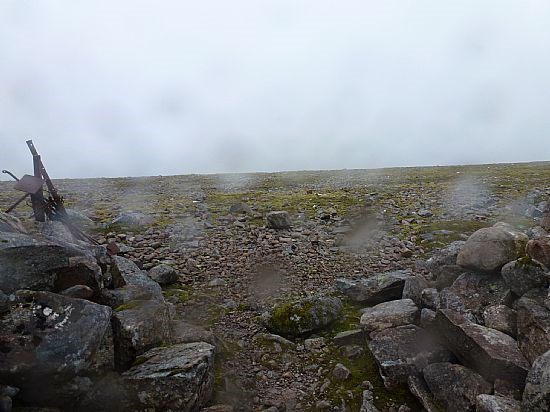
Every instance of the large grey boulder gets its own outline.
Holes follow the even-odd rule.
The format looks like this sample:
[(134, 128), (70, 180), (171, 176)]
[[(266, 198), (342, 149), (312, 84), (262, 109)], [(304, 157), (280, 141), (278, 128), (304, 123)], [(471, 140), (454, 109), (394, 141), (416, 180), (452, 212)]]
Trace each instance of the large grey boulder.
[(519, 348), (530, 363), (549, 349), (550, 349), (550, 312), (549, 308), (545, 306), (546, 292), (545, 288), (531, 291), (516, 302), (517, 316), (517, 336)]
[(522, 402), (522, 410), (526, 412), (546, 412), (550, 410), (550, 350), (543, 354), (534, 361), (531, 369), (527, 377)]
[(113, 314), (112, 323), (114, 335), (115, 353), (115, 362), (117, 369), (123, 370), (129, 366), (134, 361), (135, 357), (156, 346), (170, 343), (172, 338), (171, 320), (169, 308), (167, 304), (153, 300), (136, 300), (131, 301), (116, 309)]
[(437, 279), (441, 272), (442, 268), (450, 266), (453, 266), (457, 264), (457, 257), (459, 253), (461, 248), (465, 242), (463, 241), (455, 241), (450, 244), (446, 247), (441, 249), (436, 250), (430, 258), (426, 262), (427, 268), (432, 274), (435, 279)]
[(458, 364), (454, 364), (446, 362), (429, 364), (423, 371), (423, 376), (427, 385), (435, 398), (448, 410), (467, 411), (475, 411), (475, 407), (476, 397), (480, 394), (487, 394), (491, 393), (493, 389), (492, 384), (488, 383), (483, 377), (470, 369)]
[(132, 395), (127, 397), (124, 401), (124, 410), (144, 411), (145, 410), (190, 412), (199, 410), (208, 403), (212, 395), (214, 380), (214, 346), (203, 342), (198, 342), (151, 349), (138, 358), (135, 366), (122, 374), (123, 382)]
[(172, 284), (177, 281), (177, 274), (176, 270), (172, 267), (165, 264), (161, 264), (154, 267), (149, 270), (149, 277), (153, 280), (158, 283), (162, 286), (166, 286)]
[(529, 364), (520, 351), (516, 341), (505, 333), (470, 322), (459, 313), (451, 310), (439, 310), (436, 315), (436, 325), (439, 332), (445, 340), (447, 346), (465, 366), (472, 368), (490, 382), (500, 379), (522, 385), (529, 369)]
[(2, 349), (0, 353), (0, 382), (7, 382), (20, 389), (16, 399), (28, 404), (62, 406), (75, 400), (66, 397), (77, 397), (80, 393), (69, 393), (66, 388), (82, 377), (91, 376), (112, 368), (114, 355), (112, 331), (110, 322), (111, 308), (85, 300), (73, 299), (49, 292), (27, 291), (18, 291), (16, 301), (11, 306), (11, 310), (0, 319), (0, 340)]
[(361, 327), (367, 332), (416, 323), (419, 313), (419, 309), (411, 299), (402, 299), (386, 302), (384, 302), (372, 307), (364, 309), (360, 321)]
[(291, 226), (291, 222), (290, 215), (285, 211), (272, 211), (267, 214), (266, 217), (267, 226), (268, 228), (280, 230), (281, 229), (289, 229)]
[(440, 301), (439, 308), (446, 309), (451, 309), (463, 314), (466, 318), (477, 323), (481, 323), (483, 318), (482, 314), (485, 308), (490, 305), (498, 305), (506, 302), (508, 295), (508, 288), (502, 279), (493, 275), (476, 273), (464, 273), (458, 277), (454, 283), (448, 288), (443, 289), (439, 295)]
[(315, 296), (292, 302), (275, 305), (272, 309), (264, 313), (262, 316), (265, 326), (271, 331), (282, 336), (291, 337), (299, 336), (323, 329), (340, 317), (343, 307), (342, 303), (338, 298), (325, 296)]
[(506, 397), (498, 396), (499, 395), (479, 394), (476, 399), (476, 412), (521, 412), (521, 406), (520, 402), (514, 399)]
[(75, 245), (57, 243), (44, 239), (37, 239), (24, 234), (0, 232), (0, 289), (7, 293), (11, 293), (21, 289), (54, 291), (65, 289), (76, 284), (85, 284), (97, 291), (101, 285), (101, 270), (91, 253)]
[(528, 257), (525, 257), (508, 263), (501, 269), (501, 275), (507, 285), (516, 295), (521, 296), (531, 289), (546, 287), (548, 284), (548, 276), (544, 267), (539, 263)]
[(550, 235), (542, 238), (530, 240), (527, 244), (526, 248), (526, 252), (528, 256), (537, 261), (550, 268)]
[(419, 376), (424, 368), (431, 363), (452, 361), (455, 357), (435, 340), (432, 334), (415, 325), (406, 325), (385, 329), (371, 334), (372, 340), (368, 341), (368, 346), (376, 361), (385, 386), (389, 389), (395, 388), (406, 383), (409, 376), (415, 375)]
[(0, 232), (4, 232), (21, 233), (23, 234), (27, 232), (25, 228), (19, 219), (13, 216), (3, 212), (0, 212)]
[(457, 258), (457, 264), (470, 270), (482, 272), (494, 272), (498, 270), (507, 263), (511, 261), (519, 258), (524, 254), (525, 246), (528, 240), (528, 236), (503, 223), (498, 223), (491, 227), (480, 229), (472, 234), (461, 248)]
[(405, 282), (411, 275), (409, 271), (402, 271), (396, 271), (377, 274), (369, 277), (365, 277), (358, 280), (353, 280), (342, 278), (336, 279), (336, 288), (342, 293), (355, 302), (371, 305), (391, 300), (401, 299)]
[(147, 227), (154, 223), (154, 218), (150, 215), (137, 211), (129, 211), (121, 214), (110, 223), (109, 227), (115, 230), (121, 230), (125, 229), (129, 230), (136, 231), (142, 230)]
[(426, 412), (442, 412), (442, 406), (436, 402), (433, 395), (430, 391), (425, 381), (421, 376), (412, 375), (407, 378), (408, 387), (410, 391), (418, 400), (422, 405)]

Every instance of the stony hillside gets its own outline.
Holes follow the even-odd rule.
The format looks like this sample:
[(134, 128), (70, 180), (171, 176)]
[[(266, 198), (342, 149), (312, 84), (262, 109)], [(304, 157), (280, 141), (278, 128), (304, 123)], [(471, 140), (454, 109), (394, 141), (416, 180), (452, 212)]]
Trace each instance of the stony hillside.
[[(254, 411), (547, 411), (550, 404), (550, 305), (548, 290), (550, 258), (550, 163), (221, 175), (203, 175), (54, 181), (71, 211), (72, 221), (104, 245), (116, 240), (121, 252), (109, 257), (105, 248), (76, 241), (60, 222), (35, 223), (27, 204), (0, 218), (0, 411), (38, 406), (63, 410)], [(11, 182), (0, 182), (0, 208), (5, 209), (19, 197)]]

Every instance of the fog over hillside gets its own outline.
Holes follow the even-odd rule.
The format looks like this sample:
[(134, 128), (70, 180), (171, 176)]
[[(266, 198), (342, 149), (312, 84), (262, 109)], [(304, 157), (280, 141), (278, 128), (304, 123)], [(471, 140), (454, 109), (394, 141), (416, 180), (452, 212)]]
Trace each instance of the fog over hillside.
[(53, 177), (76, 177), (353, 168), (419, 165), (550, 160), (550, 24), (550, 4), (546, 1), (359, 1), (168, 1), (145, 1), (41, 2), (2, 0), (0, 10), (0, 166), (20, 174), (32, 172), (25, 140), (32, 137)]

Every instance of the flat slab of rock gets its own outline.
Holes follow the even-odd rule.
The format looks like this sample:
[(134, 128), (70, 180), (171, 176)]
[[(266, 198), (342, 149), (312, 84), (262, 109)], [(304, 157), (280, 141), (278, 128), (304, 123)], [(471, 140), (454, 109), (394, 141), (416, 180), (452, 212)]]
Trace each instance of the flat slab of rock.
[(517, 324), (517, 312), (505, 305), (495, 305), (485, 308), (483, 315), (484, 326), (498, 330), (511, 336), (516, 338)]
[(113, 314), (112, 323), (114, 335), (115, 353), (115, 364), (118, 370), (124, 370), (134, 361), (135, 357), (150, 349), (155, 346), (170, 343), (172, 338), (172, 327), (168, 305), (162, 302), (151, 300), (136, 300), (128, 303), (116, 309)]
[(488, 394), (492, 392), (493, 388), (492, 384), (488, 383), (483, 377), (472, 370), (461, 365), (446, 362), (442, 363), (434, 363), (427, 366), (423, 371), (423, 375), (428, 387), (434, 396), (447, 410), (468, 411), (475, 411), (476, 397), (481, 394)]
[(336, 280), (336, 288), (353, 301), (365, 304), (376, 304), (392, 300), (401, 299), (405, 282), (412, 275), (407, 271), (394, 271), (390, 272), (377, 274), (370, 277), (361, 278), (360, 280), (353, 280), (342, 278)]
[(476, 402), (476, 412), (521, 412), (521, 404), (517, 400), (500, 396), (494, 395), (485, 394), (477, 395)]
[(32, 404), (46, 404), (55, 405), (66, 400), (67, 395), (62, 387), (76, 377), (90, 375), (113, 368), (113, 339), (110, 319), (112, 309), (86, 300), (70, 298), (49, 292), (18, 291), (16, 301), (11, 306), (11, 310), (0, 319), (0, 381), (9, 382), (20, 389), (17, 396), (19, 400)]
[(535, 360), (527, 377), (525, 388), (523, 395), (522, 404), (523, 411), (536, 412), (544, 412), (550, 410), (550, 350), (549, 350)]
[(410, 392), (417, 398), (427, 412), (441, 412), (442, 408), (441, 405), (437, 404), (434, 400), (433, 394), (430, 391), (426, 383), (422, 377), (413, 375), (409, 376), (407, 381)]
[(385, 386), (390, 389), (407, 383), (407, 377), (414, 375), (419, 376), (424, 367), (431, 363), (452, 361), (455, 357), (445, 348), (436, 342), (431, 334), (414, 324), (381, 330), (372, 334), (372, 340), (367, 343), (378, 365)]
[(360, 321), (361, 327), (368, 332), (399, 326), (416, 323), (419, 313), (419, 309), (411, 299), (403, 299), (386, 302), (384, 302), (369, 308), (364, 309)]
[(516, 341), (511, 337), (497, 330), (485, 327), (468, 321), (459, 313), (449, 310), (438, 310), (435, 323), (439, 332), (445, 340), (447, 346), (465, 366), (472, 368), (490, 382), (499, 379), (510, 381), (522, 385), (529, 369), (529, 364), (520, 351)]
[(136, 360), (138, 364), (122, 374), (123, 382), (135, 395), (126, 399), (124, 403), (127, 410), (152, 410), (162, 411), (175, 410), (184, 412), (197, 411), (208, 403), (212, 394), (214, 379), (214, 346), (203, 342), (198, 342), (151, 349)]
[(519, 348), (530, 363), (531, 363), (550, 348), (550, 310), (545, 304), (547, 289), (540, 289), (531, 291), (516, 302), (517, 316), (517, 336)]
[(457, 264), (470, 270), (482, 272), (494, 272), (500, 270), (506, 263), (519, 258), (523, 255), (528, 238), (526, 235), (516, 230), (512, 227), (504, 223), (498, 223), (491, 227), (480, 229), (472, 234), (461, 248), (457, 258)]
[(316, 296), (297, 301), (275, 305), (272, 309), (264, 313), (262, 317), (265, 326), (271, 331), (277, 334), (288, 337), (294, 337), (304, 335), (324, 328), (336, 320), (340, 316), (343, 306), (339, 298), (324, 296)]

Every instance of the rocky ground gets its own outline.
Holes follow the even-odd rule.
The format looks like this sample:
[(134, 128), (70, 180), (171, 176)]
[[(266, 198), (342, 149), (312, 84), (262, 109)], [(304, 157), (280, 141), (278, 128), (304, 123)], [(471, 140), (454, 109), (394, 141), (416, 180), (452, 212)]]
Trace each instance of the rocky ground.
[[(228, 175), (69, 180), (55, 181), (73, 214), (73, 219), (104, 245), (116, 240), (121, 250), (116, 258), (107, 257), (102, 248), (69, 247), (75, 240), (57, 224), (38, 225), (32, 221), (30, 208), (24, 205), (12, 213), (22, 224), (0, 220), (3, 304), (0, 359), (7, 367), (0, 367), (3, 402), (21, 408), (38, 405), (87, 410), (110, 404), (128, 409), (195, 410), (215, 404), (211, 411), (313, 411), (322, 410), (379, 411), (462, 410), (499, 411), (544, 410), (549, 406), (550, 314), (548, 296), (549, 249), (544, 218), (550, 196), (550, 163)], [(88, 355), (79, 352), (79, 366), (66, 371), (66, 378), (49, 393), (32, 393), (28, 385), (38, 385), (60, 365), (41, 361), (51, 355), (46, 342), (57, 345), (75, 334), (91, 348)], [(19, 197), (9, 182), (0, 182), (0, 206), (5, 209)], [(86, 330), (93, 320), (95, 333), (67, 332), (49, 310), (75, 321), (77, 331)], [(20, 252), (24, 247), (51, 258), (32, 263), (30, 272)], [(42, 358), (29, 355), (41, 346), (46, 351)], [(55, 254), (68, 258), (60, 263)]]

